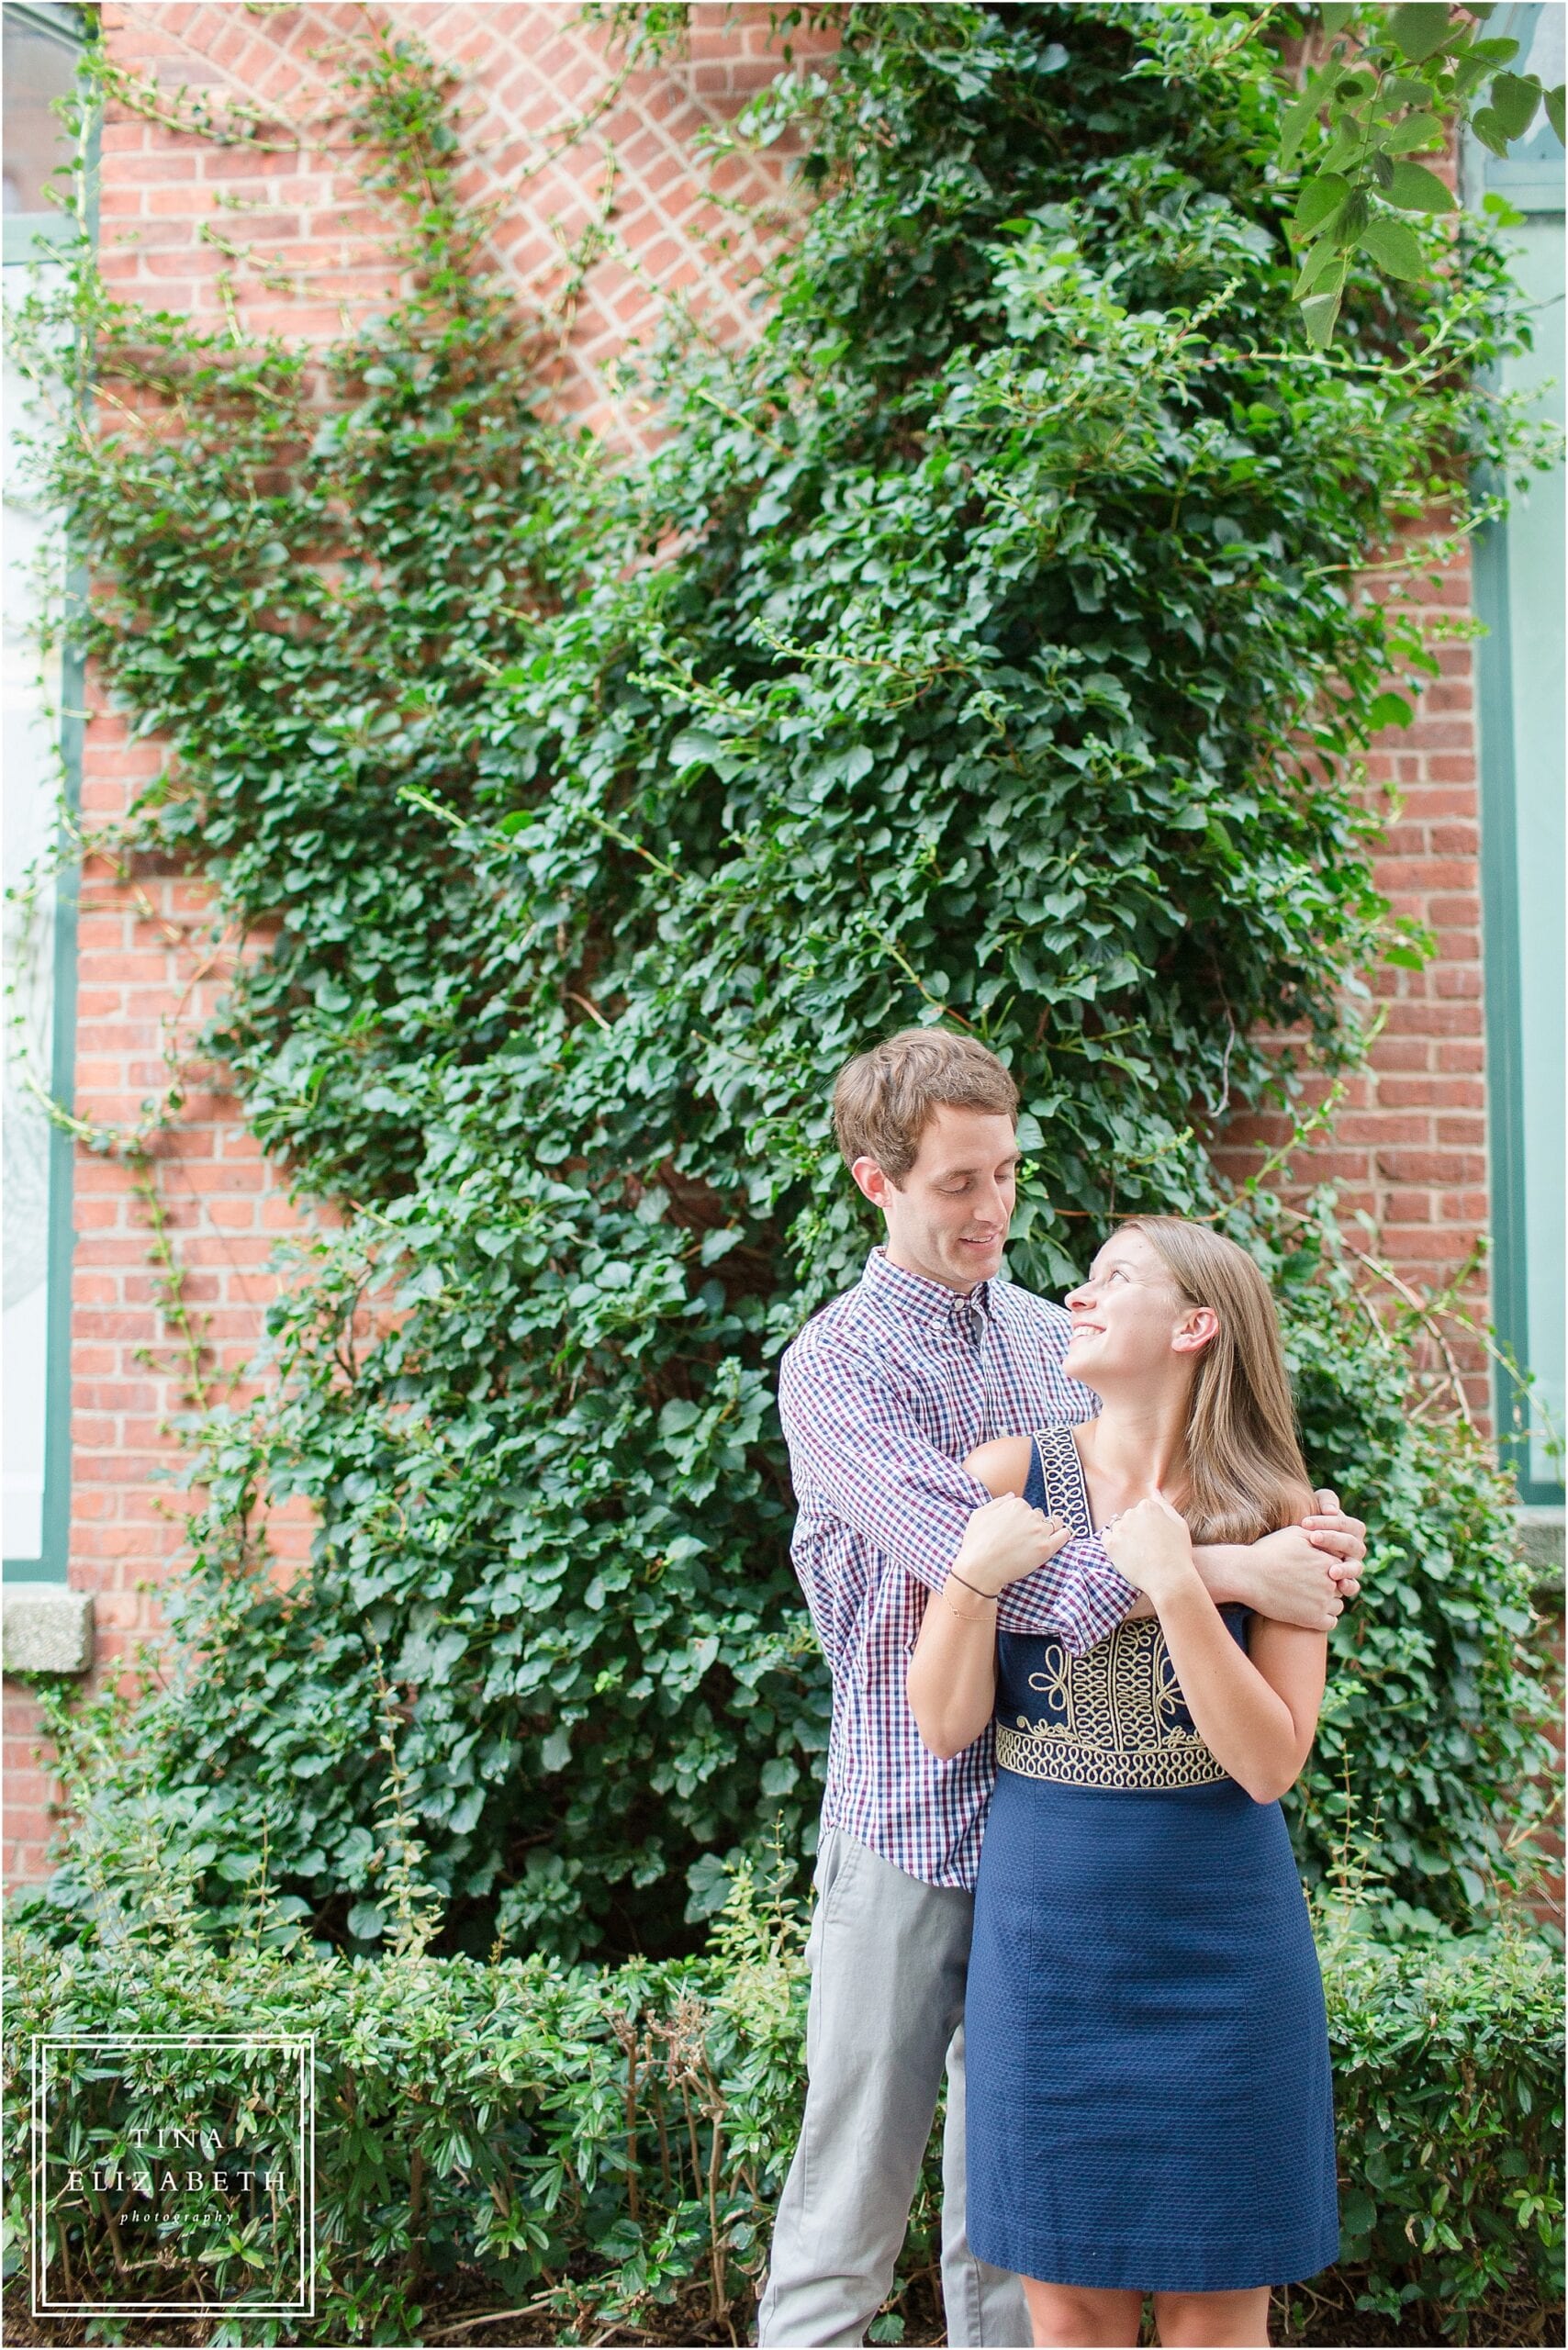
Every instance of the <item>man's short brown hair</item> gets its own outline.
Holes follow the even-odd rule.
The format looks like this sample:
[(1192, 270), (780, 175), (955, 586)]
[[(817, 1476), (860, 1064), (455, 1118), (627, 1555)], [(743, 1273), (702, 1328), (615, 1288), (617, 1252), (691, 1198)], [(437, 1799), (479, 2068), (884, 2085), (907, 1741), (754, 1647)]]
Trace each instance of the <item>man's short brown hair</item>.
[(923, 1134), (941, 1104), (1006, 1115), (1017, 1122), (1018, 1091), (1005, 1066), (975, 1038), (935, 1027), (901, 1030), (848, 1062), (836, 1079), (833, 1099), (835, 1135), (846, 1166), (864, 1155), (873, 1158), (895, 1186), (914, 1165)]

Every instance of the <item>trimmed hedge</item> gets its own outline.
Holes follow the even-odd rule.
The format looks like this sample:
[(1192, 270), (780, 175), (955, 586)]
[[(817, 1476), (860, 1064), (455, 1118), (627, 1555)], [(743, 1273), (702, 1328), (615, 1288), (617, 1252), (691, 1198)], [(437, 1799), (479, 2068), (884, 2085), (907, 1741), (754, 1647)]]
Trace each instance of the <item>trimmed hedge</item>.
[[(581, 2342), (615, 2324), (681, 2341), (745, 2339), (778, 2189), (799, 2127), (805, 1982), (801, 1906), (762, 1899), (744, 1869), (702, 1957), (594, 1971), (537, 1957), (495, 1963), (431, 1956), (416, 1920), (399, 1954), (374, 1961), (310, 1945), (263, 1896), (243, 1945), (217, 1956), (181, 1905), (94, 1948), (57, 1952), (22, 1928), (14, 1938), (6, 2011), (8, 2271), (23, 2262), (28, 2237), (26, 2055), (32, 2032), (316, 2033), (319, 2306), (313, 2322), (225, 2318), (213, 2343), (416, 2342), (462, 2305), (517, 2311), (520, 2340)], [(1368, 2312), (1406, 2312), (1426, 2338), (1470, 2339), (1478, 2315), (1524, 2295), (1546, 2306), (1555, 2292), (1562, 2232), (1561, 1968), (1541, 1942), (1519, 1933), (1382, 1945), (1353, 1931), (1354, 1919), (1322, 1934), (1337, 2079), (1346, 2266), (1333, 2279)], [(900, 2339), (899, 2300), (931, 2254), (939, 2178), (934, 2143), (896, 2295), (877, 2338)], [(230, 2254), (204, 2266), (210, 2290), (263, 2300), (287, 2292), (287, 2277), (246, 2267), (239, 2229)], [(72, 2243), (73, 2266), (103, 2280), (114, 2264), (102, 2217)], [(123, 2134), (139, 2117), (124, 2106), (115, 2117)]]

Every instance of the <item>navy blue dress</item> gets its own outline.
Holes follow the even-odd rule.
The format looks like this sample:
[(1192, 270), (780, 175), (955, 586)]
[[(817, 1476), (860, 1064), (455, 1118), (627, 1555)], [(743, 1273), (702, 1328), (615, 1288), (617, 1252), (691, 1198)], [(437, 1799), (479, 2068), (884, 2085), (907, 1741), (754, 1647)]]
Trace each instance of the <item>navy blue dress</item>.
[[(1000, 1635), (996, 1729), (998, 1772), (980, 1864), (966, 2008), (968, 2231), (973, 2252), (998, 2267), (1049, 2283), (1149, 2291), (1233, 2291), (1305, 2279), (1336, 2261), (1338, 2244), (1331, 2079), (1322, 1981), (1301, 1886), (1280, 1804), (1258, 1805), (1216, 1762), (1186, 1711), (1157, 1618), (1130, 1619), (1077, 1660), (1052, 1638)], [(1085, 1534), (1092, 1522), (1077, 1449), (1065, 1427), (1035, 1438), (1025, 1497)], [(1245, 1648), (1247, 1610), (1227, 1606), (1224, 1619)]]

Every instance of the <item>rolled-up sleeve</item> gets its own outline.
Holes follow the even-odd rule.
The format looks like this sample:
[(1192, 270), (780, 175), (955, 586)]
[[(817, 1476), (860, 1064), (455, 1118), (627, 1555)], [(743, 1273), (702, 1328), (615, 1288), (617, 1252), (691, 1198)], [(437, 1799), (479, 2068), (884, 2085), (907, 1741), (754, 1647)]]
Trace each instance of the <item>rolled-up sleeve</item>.
[[(998, 1629), (1015, 1633), (1053, 1635), (1074, 1654), (1080, 1654), (1111, 1632), (1137, 1602), (1139, 1594), (1114, 1566), (1097, 1536), (1075, 1539), (1035, 1573), (1005, 1587), (998, 1605)], [(1060, 1621), (1064, 1593), (1071, 1595), (1080, 1637), (1070, 1637)]]
[[(820, 1343), (803, 1350), (799, 1344), (787, 1350), (780, 1366), (779, 1409), (798, 1497), (811, 1498), (864, 1539), (892, 1566), (934, 1590), (941, 1585), (961, 1544), (970, 1514), (991, 1498), (987, 1488), (932, 1444), (878, 1363), (847, 1347)], [(1051, 1634), (1073, 1653), (1081, 1653), (1115, 1627), (1137, 1595), (1112, 1566), (1098, 1540), (1076, 1540), (1025, 1579), (1007, 1587), (998, 1605), (999, 1628), (1012, 1631)]]

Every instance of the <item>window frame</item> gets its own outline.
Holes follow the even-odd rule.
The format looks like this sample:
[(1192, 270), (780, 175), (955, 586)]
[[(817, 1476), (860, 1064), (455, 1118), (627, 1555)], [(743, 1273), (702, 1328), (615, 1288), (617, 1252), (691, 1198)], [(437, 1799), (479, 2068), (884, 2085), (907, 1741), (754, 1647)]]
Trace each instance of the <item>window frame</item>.
[[(73, 1179), (73, 1147), (71, 1136), (55, 1124), (49, 1134), (47, 1199), (48, 1234), (43, 1483), (39, 1554), (0, 1561), (3, 1583), (67, 1583), (72, 1493)], [(57, 869), (53, 917), (50, 1088), (55, 1102), (71, 1110), (74, 1085), (80, 865), (62, 856)], [(101, 111), (95, 104), (88, 118), (83, 160), (85, 184), (81, 220), (63, 211), (4, 215), (3, 264), (7, 269), (43, 260), (75, 242), (82, 228), (97, 243)], [(65, 810), (72, 823), (79, 817), (85, 724), (85, 664), (80, 650), (68, 642), (59, 668), (60, 720), (58, 741)], [(66, 17), (18, 0), (4, 0), (7, 13), (79, 55), (95, 36), (94, 23), (77, 9)], [(69, 561), (62, 593), (67, 620), (84, 607), (88, 576), (83, 561)]]
[[(1522, 1371), (1530, 1370), (1530, 1286), (1525, 1161), (1523, 983), (1519, 944), (1518, 729), (1514, 688), (1507, 517), (1484, 525), (1473, 546), (1473, 604), (1486, 630), (1476, 647), (1482, 935), (1490, 1186), (1492, 1310), (1498, 1340)], [(1532, 134), (1506, 157), (1497, 158), (1467, 133), (1462, 148), (1462, 186), (1467, 205), (1478, 208), (1484, 195), (1495, 192), (1527, 218), (1564, 211), (1564, 151), (1542, 118)], [(1513, 1474), (1519, 1500), (1528, 1514), (1555, 1514), (1564, 1504), (1564, 1483), (1532, 1476), (1530, 1437), (1512, 1434), (1517, 1391), (1509, 1370), (1498, 1364), (1494, 1382), (1498, 1458)], [(1518, 1), (1489, 24), (1489, 34), (1519, 39), (1526, 62), (1540, 12), (1540, 0)]]

